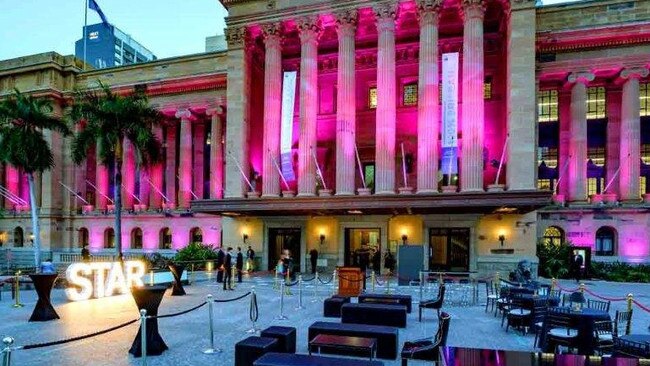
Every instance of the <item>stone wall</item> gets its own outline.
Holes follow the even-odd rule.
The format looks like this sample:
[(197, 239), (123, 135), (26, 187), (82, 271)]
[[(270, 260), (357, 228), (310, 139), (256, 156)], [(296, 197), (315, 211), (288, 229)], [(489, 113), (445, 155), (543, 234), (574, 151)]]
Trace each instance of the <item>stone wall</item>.
[(556, 31), (572, 29), (605, 26), (623, 23), (638, 22), (650, 20), (650, 1), (642, 0), (592, 0), (565, 4), (541, 7), (537, 11), (537, 32)]

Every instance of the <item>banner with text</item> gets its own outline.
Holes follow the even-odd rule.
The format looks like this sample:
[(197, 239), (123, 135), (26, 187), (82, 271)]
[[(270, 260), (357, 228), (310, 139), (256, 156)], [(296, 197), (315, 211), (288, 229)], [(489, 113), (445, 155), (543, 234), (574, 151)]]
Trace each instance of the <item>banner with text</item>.
[(294, 114), (295, 94), (297, 71), (286, 71), (283, 76), (282, 99), (281, 126), (281, 142), (280, 140), (281, 166), (282, 174), (287, 181), (294, 181), (295, 179), (291, 149), (292, 145), (292, 138)]
[(455, 174), (458, 172), (457, 161), (457, 152), (458, 142), (457, 138), (458, 132), (458, 77), (459, 53), (446, 53), (442, 55), (442, 154), (442, 161), (441, 168), (444, 174)]

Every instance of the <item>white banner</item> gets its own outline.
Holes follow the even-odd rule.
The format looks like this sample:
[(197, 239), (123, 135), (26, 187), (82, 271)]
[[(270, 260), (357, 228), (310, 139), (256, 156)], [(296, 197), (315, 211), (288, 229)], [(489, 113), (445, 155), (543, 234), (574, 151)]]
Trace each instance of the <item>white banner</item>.
[(442, 135), (442, 147), (457, 147), (458, 113), (458, 75), (459, 53), (446, 53), (442, 55)]
[(295, 95), (297, 72), (295, 71), (286, 71), (283, 76), (282, 97), (281, 128), (281, 139), (280, 143), (281, 165), (282, 174), (287, 181), (291, 181), (295, 180), (295, 175), (293, 169), (293, 162), (291, 154), (292, 140), (292, 135), (294, 115)]

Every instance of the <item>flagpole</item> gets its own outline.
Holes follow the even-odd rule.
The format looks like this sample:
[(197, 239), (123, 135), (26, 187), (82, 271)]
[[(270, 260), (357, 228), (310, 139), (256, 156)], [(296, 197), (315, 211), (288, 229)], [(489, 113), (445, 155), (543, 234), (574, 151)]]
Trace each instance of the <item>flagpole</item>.
[(84, 49), (83, 54), (83, 70), (85, 71), (86, 67), (87, 53), (86, 54), (87, 46), (87, 24), (88, 4), (88, 0), (84, 0), (85, 10), (84, 8), (85, 20), (84, 19), (83, 38), (84, 40), (83, 45)]

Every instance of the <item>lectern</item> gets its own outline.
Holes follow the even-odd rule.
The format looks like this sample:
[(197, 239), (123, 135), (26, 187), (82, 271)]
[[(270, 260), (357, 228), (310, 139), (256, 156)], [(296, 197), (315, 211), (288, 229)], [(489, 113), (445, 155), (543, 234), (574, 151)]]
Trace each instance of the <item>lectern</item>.
[(351, 296), (355, 297), (359, 295), (363, 287), (363, 283), (364, 279), (360, 268), (356, 267), (337, 267), (337, 270), (339, 282), (339, 296)]

